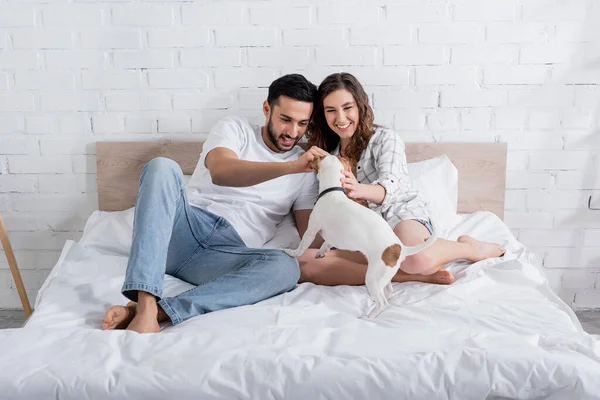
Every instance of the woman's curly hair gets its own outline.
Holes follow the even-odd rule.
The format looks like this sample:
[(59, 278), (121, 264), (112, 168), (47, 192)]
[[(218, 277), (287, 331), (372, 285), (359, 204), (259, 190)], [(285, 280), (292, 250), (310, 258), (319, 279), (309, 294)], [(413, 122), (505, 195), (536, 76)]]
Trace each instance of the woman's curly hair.
[(370, 139), (374, 133), (374, 114), (368, 100), (368, 96), (362, 86), (352, 74), (348, 73), (334, 73), (324, 79), (318, 88), (317, 97), (311, 120), (311, 126), (307, 134), (309, 146), (317, 146), (329, 152), (335, 149), (338, 145), (340, 141), (340, 137), (331, 129), (326, 121), (323, 100), (331, 93), (341, 89), (348, 90), (353, 96), (359, 111), (359, 121), (357, 125), (356, 130), (344, 152), (343, 156), (349, 159), (353, 165), (357, 164)]

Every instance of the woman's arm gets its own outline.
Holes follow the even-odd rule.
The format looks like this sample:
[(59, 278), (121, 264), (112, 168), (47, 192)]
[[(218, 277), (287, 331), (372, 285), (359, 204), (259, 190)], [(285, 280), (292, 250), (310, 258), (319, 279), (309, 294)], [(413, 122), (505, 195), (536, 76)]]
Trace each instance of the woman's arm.
[(385, 129), (371, 139), (377, 142), (372, 144), (379, 149), (374, 156), (374, 162), (377, 175), (377, 179), (371, 183), (380, 185), (384, 188), (385, 192), (384, 198), (379, 202), (372, 202), (369, 204), (371, 208), (383, 207), (384, 209), (390, 206), (393, 202), (405, 201), (414, 196), (409, 175), (405, 151), (405, 145), (397, 132)]
[(389, 130), (383, 130), (372, 138), (373, 143), (369, 143), (369, 147), (375, 149), (374, 154), (373, 153), (376, 178), (371, 184), (360, 184), (356, 179), (352, 173), (344, 172), (345, 178), (342, 179), (344, 186), (348, 191), (348, 197), (355, 199), (362, 199), (367, 200), (370, 208), (376, 208), (381, 206), (388, 207), (392, 201), (392, 195), (395, 201), (402, 201), (404, 195), (412, 196), (411, 184), (407, 166), (404, 143), (396, 132)]
[(352, 172), (345, 170), (343, 172), (346, 177), (341, 179), (343, 186), (347, 191), (347, 196), (352, 199), (357, 200), (364, 200), (378, 205), (382, 203), (386, 195), (386, 190), (381, 184), (359, 184)]
[(364, 192), (363, 199), (375, 204), (380, 205), (383, 201), (386, 195), (386, 191), (384, 187), (379, 184), (358, 184), (364, 187)]

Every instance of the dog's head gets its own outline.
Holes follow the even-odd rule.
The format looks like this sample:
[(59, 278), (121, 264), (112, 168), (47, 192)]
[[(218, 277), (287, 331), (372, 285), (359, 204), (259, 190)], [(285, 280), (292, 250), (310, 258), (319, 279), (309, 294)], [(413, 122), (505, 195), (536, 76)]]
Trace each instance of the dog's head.
[(309, 163), (309, 167), (317, 173), (318, 173), (320, 168), (321, 162), (325, 157), (316, 157)]
[[(349, 160), (343, 157), (329, 155), (325, 157), (314, 158), (310, 165), (312, 169), (316, 172), (319, 179), (321, 179), (322, 174), (337, 176), (342, 177), (341, 173), (342, 169), (353, 173), (351, 164)], [(354, 201), (368, 208), (368, 203), (364, 200), (352, 199)]]
[(332, 155), (330, 155), (323, 157), (315, 157), (308, 166), (312, 169), (317, 173), (321, 170), (327, 170), (331, 168), (336, 168), (341, 171), (343, 169), (352, 172), (351, 164), (346, 158)]

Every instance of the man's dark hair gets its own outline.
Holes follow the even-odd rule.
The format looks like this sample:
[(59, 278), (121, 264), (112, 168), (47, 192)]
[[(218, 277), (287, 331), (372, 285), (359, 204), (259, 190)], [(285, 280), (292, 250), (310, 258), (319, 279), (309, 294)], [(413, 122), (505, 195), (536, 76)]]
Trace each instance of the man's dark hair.
[(269, 87), (267, 101), (271, 107), (278, 103), (279, 96), (285, 96), (300, 101), (313, 103), (316, 97), (317, 91), (316, 85), (307, 80), (303, 75), (297, 74), (288, 74), (276, 79)]

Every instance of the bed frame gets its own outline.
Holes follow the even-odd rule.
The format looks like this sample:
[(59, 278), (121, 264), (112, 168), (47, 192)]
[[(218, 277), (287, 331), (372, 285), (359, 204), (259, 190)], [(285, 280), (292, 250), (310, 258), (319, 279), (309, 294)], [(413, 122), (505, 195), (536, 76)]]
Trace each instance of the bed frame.
[[(468, 213), (483, 210), (492, 212), (503, 220), (504, 209), (507, 147), (505, 143), (406, 143), (407, 162), (416, 162), (446, 154), (458, 170), (459, 187), (458, 200), (458, 213)], [(99, 207), (101, 211), (120, 211), (134, 206), (138, 190), (139, 176), (144, 165), (153, 158), (160, 156), (174, 159), (181, 167), (184, 174), (192, 174), (199, 159), (203, 142), (190, 142), (156, 141), (158, 142), (96, 142)]]

